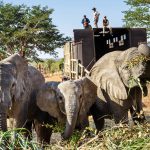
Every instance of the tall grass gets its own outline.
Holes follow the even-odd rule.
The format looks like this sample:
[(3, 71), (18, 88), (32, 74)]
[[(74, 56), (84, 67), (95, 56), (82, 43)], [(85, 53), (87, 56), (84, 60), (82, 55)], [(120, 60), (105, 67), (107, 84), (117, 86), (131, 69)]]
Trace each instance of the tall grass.
[[(73, 135), (72, 136), (69, 140), (65, 141), (59, 139), (58, 141), (54, 143), (49, 145), (45, 145), (45, 150), (149, 150), (150, 148), (150, 123), (146, 123), (142, 125), (139, 124), (135, 126), (130, 127), (126, 125), (122, 125), (114, 126), (111, 128), (106, 129), (102, 131), (97, 134), (93, 128), (86, 128), (83, 132), (79, 131), (74, 131)], [(41, 145), (36, 142), (32, 140), (31, 141), (27, 138), (24, 138), (23, 134), (22, 133), (26, 130), (24, 129), (14, 129), (16, 130), (12, 130), (5, 132), (0, 132), (0, 150), (6, 150), (4, 149), (11, 150), (41, 150), (43, 149)], [(57, 127), (57, 130), (54, 130), (55, 132), (60, 131)], [(16, 133), (14, 139), (14, 132)]]
[(27, 132), (29, 132), (25, 129), (21, 128), (19, 129), (20, 128), (4, 132), (0, 132), (0, 150), (39, 150), (41, 149), (39, 144), (34, 141), (30, 141), (29, 139), (24, 137), (24, 133)]

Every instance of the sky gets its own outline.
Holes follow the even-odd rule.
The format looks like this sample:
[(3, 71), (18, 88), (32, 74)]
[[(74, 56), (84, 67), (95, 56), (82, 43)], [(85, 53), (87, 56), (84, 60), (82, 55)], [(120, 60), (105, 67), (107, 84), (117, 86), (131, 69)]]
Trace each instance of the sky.
[[(123, 23), (122, 18), (123, 20), (124, 14), (121, 12), (129, 9), (129, 8), (124, 1), (125, 0), (3, 0), (4, 3), (10, 3), (14, 5), (23, 4), (30, 6), (41, 5), (42, 7), (47, 6), (50, 8), (54, 9), (54, 11), (52, 15), (53, 23), (55, 25), (56, 25), (58, 30), (66, 36), (71, 36), (69, 37), (73, 38), (73, 29), (82, 29), (83, 27), (81, 23), (81, 21), (83, 17), (83, 15), (85, 15), (90, 19), (90, 23), (92, 27), (94, 27), (93, 20), (93, 13), (92, 8), (96, 6), (97, 10), (100, 14), (98, 26), (102, 28), (102, 20), (105, 15), (109, 20), (111, 28), (112, 27), (122, 27)], [(63, 57), (63, 49), (59, 49), (55, 50), (58, 52), (58, 57), (61, 58)], [(40, 52), (40, 57), (43, 58), (49, 58), (50, 56), (46, 54), (41, 54)]]

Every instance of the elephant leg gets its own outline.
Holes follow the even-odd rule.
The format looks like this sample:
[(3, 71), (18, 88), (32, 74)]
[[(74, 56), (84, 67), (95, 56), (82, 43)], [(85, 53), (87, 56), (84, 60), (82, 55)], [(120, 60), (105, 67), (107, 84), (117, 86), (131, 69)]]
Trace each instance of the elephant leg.
[(28, 137), (29, 140), (32, 140), (32, 127), (33, 121), (27, 121), (24, 126), (24, 128), (28, 131), (23, 134), (25, 135), (23, 136)]
[(0, 131), (5, 131), (3, 132), (7, 131), (7, 113), (6, 115), (7, 110), (5, 106), (0, 102)]
[(23, 130), (23, 135), (27, 138), (31, 139), (32, 137), (32, 121), (28, 119), (28, 115), (26, 114), (28, 114), (27, 110), (28, 112), (27, 106), (28, 106), (26, 102), (22, 103), (21, 102), (19, 106), (18, 104), (18, 109), (14, 112), (15, 116), (14, 115), (15, 119), (15, 122), (14, 127), (17, 128), (25, 128), (25, 130)]
[(128, 122), (128, 111), (120, 111), (113, 113), (114, 120), (116, 124), (120, 123), (127, 124)]
[(83, 130), (90, 125), (89, 124), (88, 116), (85, 110), (83, 112), (82, 110), (82, 114), (80, 111), (80, 114), (79, 114), (75, 128), (75, 129), (82, 130)]
[(48, 144), (50, 143), (50, 138), (52, 134), (52, 128), (46, 127), (47, 126), (41, 123), (37, 120), (34, 120), (35, 131), (36, 131), (37, 136), (37, 140), (39, 143)]
[(101, 108), (101, 105), (98, 99), (91, 107), (90, 109), (90, 113), (92, 116), (97, 130), (99, 131), (103, 129), (104, 127), (104, 121), (105, 123), (104, 119), (104, 115), (105, 115)]
[[(47, 112), (44, 112), (39, 110), (38, 114), (37, 112), (37, 116), (34, 120), (34, 124), (35, 130), (37, 134), (37, 141), (41, 143), (49, 144), (50, 143), (50, 139), (52, 134), (52, 127), (50, 127), (50, 125), (55, 125), (55, 124), (57, 120), (49, 115)], [(45, 126), (48, 125), (49, 125), (49, 126)]]
[(146, 120), (145, 116), (143, 112), (144, 111), (137, 112), (134, 107), (131, 107), (130, 109), (130, 113), (132, 117), (133, 122), (136, 124), (138, 123), (136, 122), (142, 123)]
[(146, 120), (143, 110), (142, 105), (142, 92), (140, 88), (139, 87), (135, 87), (137, 88), (134, 88), (132, 92), (133, 104), (130, 108), (130, 112), (133, 120), (136, 125), (137, 122), (142, 123)]

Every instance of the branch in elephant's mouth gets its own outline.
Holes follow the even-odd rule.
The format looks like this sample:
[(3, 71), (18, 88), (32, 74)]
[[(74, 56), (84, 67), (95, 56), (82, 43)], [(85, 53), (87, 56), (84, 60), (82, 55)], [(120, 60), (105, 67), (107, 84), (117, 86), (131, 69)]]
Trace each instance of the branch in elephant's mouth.
[(143, 86), (141, 82), (140, 78), (134, 78), (132, 75), (129, 79), (129, 90), (128, 94), (130, 91), (130, 89), (136, 85), (139, 87), (140, 87), (141, 90), (143, 95), (144, 95)]
[(127, 60), (127, 65), (129, 69), (130, 69), (137, 65), (141, 62), (145, 62), (150, 61), (150, 57), (148, 57), (143, 55), (139, 55), (135, 57), (128, 61)]

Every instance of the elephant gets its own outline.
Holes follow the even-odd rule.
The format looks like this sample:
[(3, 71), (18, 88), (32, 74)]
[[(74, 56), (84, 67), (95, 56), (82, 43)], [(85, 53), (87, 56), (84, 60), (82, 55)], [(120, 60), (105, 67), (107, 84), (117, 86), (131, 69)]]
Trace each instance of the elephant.
[[(48, 120), (44, 120), (44, 117), (49, 116), (48, 113), (41, 111), (36, 104), (36, 102), (34, 96), (36, 92), (36, 91), (41, 85), (45, 83), (45, 80), (43, 76), (35, 67), (28, 65), (27, 60), (19, 55), (20, 54), (14, 54), (1, 61), (0, 62), (0, 115), (0, 130), (3, 131), (7, 131), (7, 118), (13, 118), (14, 122), (13, 128), (25, 128), (31, 131), (33, 122), (35, 121), (36, 122), (35, 126), (38, 126), (44, 122), (52, 121), (52, 119)], [(38, 138), (42, 140), (44, 139), (44, 135), (39, 134)], [(43, 130), (44, 127), (40, 126), (39, 130)], [(51, 130), (46, 132), (51, 133)]]
[[(55, 117), (53, 118), (57, 118), (58, 122), (65, 124), (65, 128), (63, 133), (62, 134), (62, 139), (66, 140), (70, 138), (75, 128), (82, 130), (83, 129), (88, 126), (89, 126), (88, 116), (90, 115), (90, 107), (95, 103), (97, 96), (97, 87), (91, 81), (88, 77), (83, 77), (83, 78), (75, 80), (70, 80), (59, 83), (57, 82), (46, 82), (39, 90), (37, 94), (37, 99), (36, 101), (38, 106), (41, 110), (49, 113), (49, 115)], [(98, 119), (96, 123), (98, 127), (99, 124)]]
[(128, 123), (128, 111), (130, 111), (132, 118), (134, 122), (144, 122), (145, 118), (142, 106), (142, 94), (146, 91), (145, 85), (150, 76), (150, 63), (149, 59), (150, 53), (150, 48), (145, 44), (141, 44), (137, 47), (132, 47), (124, 51), (116, 51), (110, 52), (101, 57), (93, 66), (90, 71), (90, 76), (91, 80), (97, 87), (97, 95), (99, 100), (91, 107), (91, 111), (95, 114), (95, 118), (101, 120), (101, 123), (104, 123), (104, 118), (108, 117), (109, 118), (114, 118), (115, 123), (121, 123), (119, 122)]

